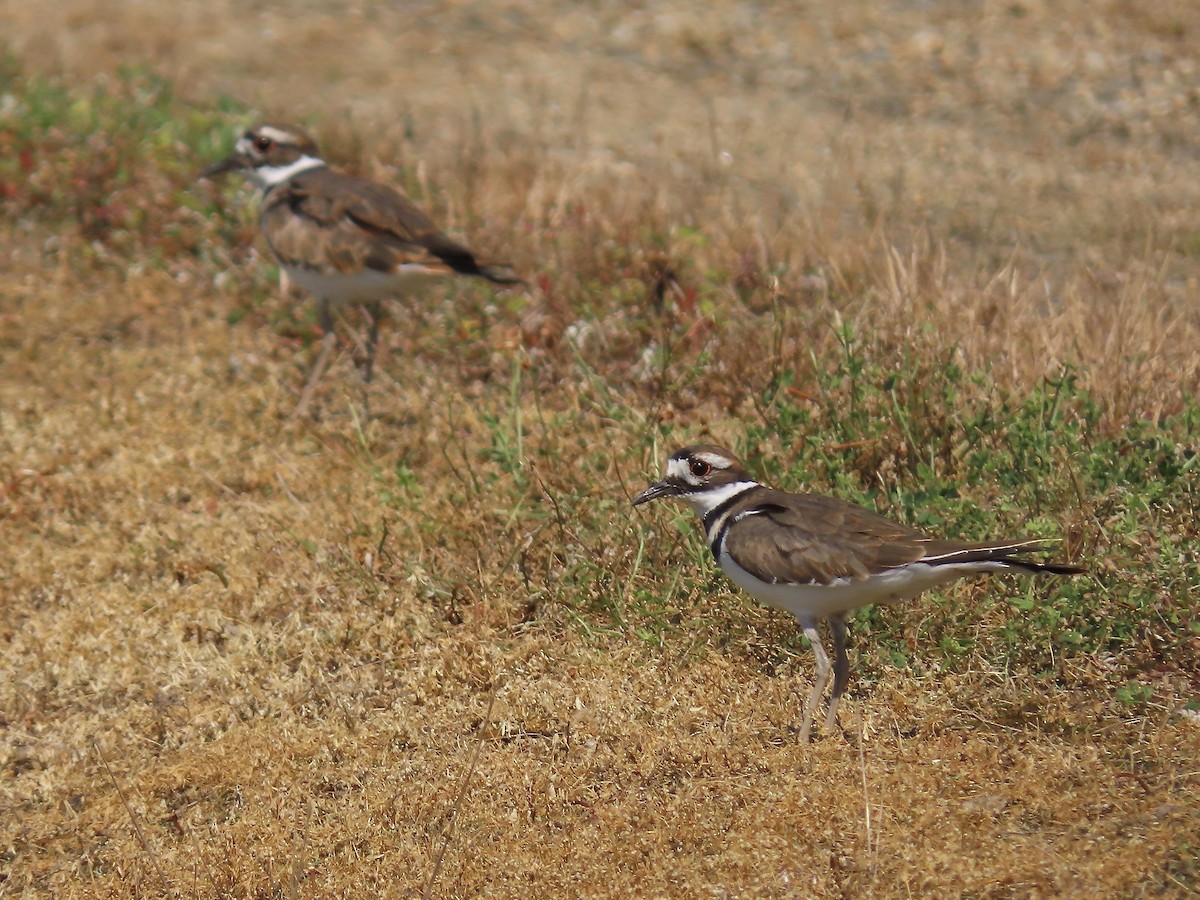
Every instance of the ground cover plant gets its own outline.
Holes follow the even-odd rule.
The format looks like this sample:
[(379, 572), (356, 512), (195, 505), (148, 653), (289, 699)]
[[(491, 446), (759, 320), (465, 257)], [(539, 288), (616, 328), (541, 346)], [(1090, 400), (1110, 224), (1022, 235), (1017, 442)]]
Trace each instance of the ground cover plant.
[[(0, 894), (18, 896), (498, 896), (1183, 895), (1200, 889), (1196, 758), (1200, 735), (1200, 472), (1200, 183), (1191, 146), (1200, 123), (1200, 90), (1190, 52), (1200, 21), (1188, 5), (1011, 4), (981, 24), (957, 9), (850, 3), (835, 11), (644, 9), (432, 5), (416, 27), (379, 8), (335, 32), (321, 3), (301, 14), (180, 4), (99, 10), (67, 2), (38, 12), (5, 4), (7, 54), (0, 70), (0, 619)], [(837, 494), (928, 530), (975, 538), (1029, 534), (1054, 538), (1090, 575), (1060, 582), (1008, 579), (963, 583), (902, 606), (862, 609), (851, 623), (855, 675), (837, 733), (802, 747), (794, 739), (812, 663), (793, 620), (737, 593), (716, 567), (689, 512), (628, 507), (673, 448), (701, 437), (731, 445), (768, 484)], [(339, 166), (398, 185), (481, 252), (513, 261), (531, 287), (500, 296), (477, 284), (449, 284), (391, 312), (377, 382), (366, 396), (353, 368), (361, 322), (349, 312), (312, 421), (289, 418), (319, 338), (311, 300), (283, 295), (245, 190), (195, 181), (249, 122), (300, 118)], [(153, 49), (127, 46), (134, 21)]]

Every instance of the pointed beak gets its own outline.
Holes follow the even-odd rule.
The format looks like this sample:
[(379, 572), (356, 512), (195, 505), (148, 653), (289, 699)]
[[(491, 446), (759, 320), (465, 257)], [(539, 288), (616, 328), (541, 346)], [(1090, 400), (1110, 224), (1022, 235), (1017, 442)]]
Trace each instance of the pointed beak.
[(250, 161), (245, 155), (234, 153), (226, 158), (204, 169), (200, 174), (200, 178), (209, 178), (231, 172), (244, 170), (250, 167)]
[(659, 498), (666, 497), (677, 496), (680, 492), (679, 486), (665, 480), (649, 486), (634, 498), (632, 505), (637, 506)]

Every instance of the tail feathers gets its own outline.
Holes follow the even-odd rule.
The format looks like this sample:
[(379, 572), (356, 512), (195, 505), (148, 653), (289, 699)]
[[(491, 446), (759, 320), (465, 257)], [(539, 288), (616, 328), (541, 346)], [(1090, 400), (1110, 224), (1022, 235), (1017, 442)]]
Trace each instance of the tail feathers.
[(510, 286), (526, 284), (523, 280), (516, 276), (511, 266), (504, 264), (490, 264), (480, 263), (467, 251), (458, 254), (441, 256), (443, 260), (455, 273), (483, 278), (497, 285)]
[(524, 285), (525, 281), (518, 277), (510, 266), (499, 264), (477, 264), (476, 271), (471, 273), (482, 277), (495, 284), (509, 286)]
[(1033, 573), (1043, 573), (1068, 576), (1072, 575), (1085, 574), (1087, 570), (1082, 567), (1063, 563), (1051, 562), (1039, 562), (1010, 556), (1002, 557), (998, 560)]
[(470, 250), (440, 232), (433, 232), (423, 236), (420, 242), (426, 251), (439, 260), (452, 271), (459, 274), (480, 277), (499, 285), (521, 285), (525, 282), (516, 276), (511, 267), (505, 264), (489, 264), (481, 263)]
[(1084, 574), (1086, 569), (1074, 565), (1050, 561), (1044, 562), (1024, 558), (1024, 554), (1051, 552), (1058, 542), (1039, 539), (1018, 541), (972, 544), (945, 544), (930, 547), (931, 552), (922, 561), (932, 565), (945, 565), (978, 562), (988, 562), (1001, 563), (1033, 573), (1042, 573), (1060, 575), (1071, 575)]

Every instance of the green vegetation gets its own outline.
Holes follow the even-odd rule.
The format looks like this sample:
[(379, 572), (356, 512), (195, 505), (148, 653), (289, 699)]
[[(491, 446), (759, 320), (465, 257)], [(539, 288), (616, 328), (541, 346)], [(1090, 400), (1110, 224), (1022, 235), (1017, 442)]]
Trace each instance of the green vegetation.
[(205, 111), (176, 101), (171, 85), (144, 67), (124, 68), (114, 79), (101, 79), (91, 90), (70, 91), (57, 81), (25, 77), (11, 58), (0, 69), (0, 88), (7, 100), (7, 112), (0, 120), (0, 196), (5, 219), (24, 225), (76, 229), (90, 247), (89, 261), (117, 266), (169, 266), (181, 256), (226, 259), (228, 242), (245, 245), (254, 237), (245, 217), (224, 215), (212, 196), (206, 203), (193, 189), (195, 160), (214, 157), (228, 144), (234, 124), (247, 111), (229, 100)]

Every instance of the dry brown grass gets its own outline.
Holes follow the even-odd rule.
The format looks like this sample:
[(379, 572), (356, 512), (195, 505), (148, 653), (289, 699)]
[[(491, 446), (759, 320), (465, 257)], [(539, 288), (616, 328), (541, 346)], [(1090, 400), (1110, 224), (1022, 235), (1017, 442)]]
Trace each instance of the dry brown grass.
[[(899, 351), (988, 373), (964, 401), (1023, 392), (1069, 363), (1103, 408), (1102, 432), (1184, 408), (1200, 386), (1200, 179), (1198, 175), (1200, 10), (1187, 3), (841, 4), (794, 13), (792, 5), (561, 5), (430, 3), (417, 8), (65, 2), (36, 6), (3, 1), (5, 37), (27, 70), (59, 72), (75, 85), (146, 58), (197, 105), (228, 91), (279, 118), (309, 117), (337, 160), (416, 190), (439, 218), (493, 256), (510, 257), (535, 285), (528, 298), (498, 299), (475, 287), (447, 287), (385, 336), (391, 349), (367, 419), (346, 353), (323, 385), (318, 422), (288, 423), (312, 334), (272, 320), (282, 301), (262, 299), (243, 243), (227, 275), (202, 258), (142, 269), (80, 262), (93, 249), (71, 229), (60, 239), (34, 217), (12, 224), (0, 285), (0, 633), (0, 896), (419, 896), (436, 873), (432, 896), (1046, 896), (1184, 894), (1199, 887), (1198, 721), (1180, 709), (1200, 691), (1191, 656), (1157, 660), (1155, 626), (1121, 658), (1068, 655), (1046, 679), (977, 658), (942, 671), (924, 622), (940, 613), (931, 599), (889, 613), (915, 664), (900, 670), (873, 656), (871, 634), (856, 635), (859, 670), (839, 735), (798, 747), (793, 731), (811, 665), (784, 616), (757, 609), (718, 578), (674, 578), (704, 554), (664, 516), (634, 519), (626, 501), (653, 471), (654, 426), (738, 441), (772, 366), (793, 365), (802, 378), (837, 355), (832, 321), (852, 319), (879, 359)], [(1111, 542), (1091, 503), (1055, 512), (1111, 586), (1158, 541)], [(950, 602), (978, 606), (984, 630), (1013, 614), (985, 600), (1014, 586), (1000, 582), (959, 588)], [(1113, 699), (1112, 672), (1132, 669), (1155, 685), (1154, 702), (1132, 707)], [(637, 606), (644, 589), (667, 598), (660, 622)], [(647, 361), (646, 346), (673, 348), (663, 368)], [(882, 449), (880, 482), (904, 477)]]

